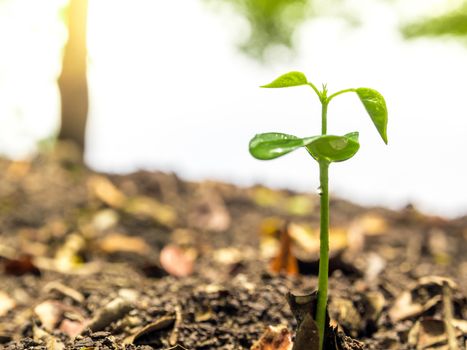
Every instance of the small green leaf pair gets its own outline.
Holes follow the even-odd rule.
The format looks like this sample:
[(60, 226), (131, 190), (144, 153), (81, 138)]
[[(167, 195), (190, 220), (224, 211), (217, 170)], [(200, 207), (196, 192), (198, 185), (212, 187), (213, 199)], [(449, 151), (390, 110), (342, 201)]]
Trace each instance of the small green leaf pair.
[[(305, 147), (312, 156), (318, 161), (337, 162), (346, 160), (355, 155), (359, 148), (358, 136), (358, 132), (349, 133), (343, 136), (327, 135), (324, 133), (320, 136), (315, 136), (303, 138), (299, 138), (295, 136), (279, 133), (268, 133), (256, 135), (250, 142), (249, 146), (250, 152), (255, 158), (263, 160), (273, 159), (281, 156), (301, 147)], [(322, 104), (327, 107), (328, 103), (336, 96), (348, 92), (355, 92), (364, 106), (372, 121), (383, 140), (387, 145), (387, 127), (388, 115), (385, 101), (382, 95), (374, 89), (366, 88), (360, 88), (343, 90), (327, 97), (327, 90), (319, 91), (306, 77), (302, 72), (290, 72), (283, 75), (266, 85), (262, 86), (264, 88), (280, 88), (307, 85), (311, 86), (317, 94)]]
[(359, 150), (358, 131), (341, 136), (329, 135), (315, 136), (304, 138), (299, 138), (295, 136), (281, 133), (265, 133), (256, 135), (250, 142), (249, 146), (251, 154), (256, 158), (262, 160), (268, 160), (277, 158), (304, 146), (310, 154), (318, 161), (337, 162), (343, 161), (352, 157)]

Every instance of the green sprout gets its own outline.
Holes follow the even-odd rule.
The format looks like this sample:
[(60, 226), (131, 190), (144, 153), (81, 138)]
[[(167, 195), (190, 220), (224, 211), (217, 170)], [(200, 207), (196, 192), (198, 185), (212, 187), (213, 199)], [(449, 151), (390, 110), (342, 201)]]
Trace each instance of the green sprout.
[(329, 203), (328, 170), (331, 163), (344, 161), (354, 156), (360, 147), (358, 139), (359, 132), (352, 132), (341, 136), (327, 135), (327, 109), (330, 102), (336, 96), (349, 92), (355, 92), (364, 106), (385, 144), (387, 144), (387, 110), (385, 101), (382, 95), (374, 89), (366, 88), (353, 88), (342, 90), (328, 96), (328, 91), (325, 84), (321, 91), (300, 72), (290, 72), (281, 76), (269, 84), (262, 86), (264, 88), (280, 88), (307, 85), (311, 87), (317, 95), (322, 105), (321, 122), (321, 135), (306, 137), (302, 138), (288, 134), (272, 132), (255, 135), (249, 144), (249, 150), (253, 157), (262, 160), (268, 160), (277, 158), (304, 146), (308, 153), (319, 163), (320, 177), (320, 250), (317, 309), (315, 319), (318, 326), (320, 349), (323, 349), (328, 288), (329, 250)]

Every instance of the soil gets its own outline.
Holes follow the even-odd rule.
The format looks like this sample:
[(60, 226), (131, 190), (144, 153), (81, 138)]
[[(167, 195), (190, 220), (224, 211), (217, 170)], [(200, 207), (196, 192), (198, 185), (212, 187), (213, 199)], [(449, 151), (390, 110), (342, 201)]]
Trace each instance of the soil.
[[(296, 321), (287, 302), (295, 295), (307, 295), (317, 288), (318, 257), (319, 196), (256, 186), (247, 189), (212, 181), (197, 183), (182, 180), (174, 174), (143, 171), (126, 175), (98, 174), (83, 166), (70, 146), (62, 145), (52, 153), (40, 156), (28, 162), (0, 161), (0, 348), (7, 349), (291, 349), (300, 350), (300, 330), (306, 328), (302, 316)], [(331, 252), (328, 308), (333, 341), (326, 344), (331, 349), (467, 349), (467, 216), (452, 220), (425, 215), (410, 205), (400, 211), (360, 206), (331, 196)]]

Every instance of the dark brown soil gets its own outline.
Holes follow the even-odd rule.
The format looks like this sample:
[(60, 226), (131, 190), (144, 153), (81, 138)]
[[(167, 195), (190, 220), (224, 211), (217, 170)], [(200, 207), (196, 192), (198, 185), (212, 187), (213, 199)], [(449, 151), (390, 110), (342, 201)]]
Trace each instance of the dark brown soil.
[[(140, 172), (130, 175), (95, 174), (74, 160), (73, 153), (63, 145), (55, 153), (23, 163), (0, 160), (0, 349), (250, 349), (270, 325), (287, 327), (273, 336), (273, 345), (258, 343), (256, 349), (287, 349), (275, 336), (291, 334), (293, 340), (296, 322), (285, 299), (290, 290), (295, 294), (309, 293), (317, 287), (319, 201), (317, 195), (275, 191), (259, 186), (247, 189), (217, 182), (189, 183), (172, 174)], [(366, 208), (338, 199), (331, 200), (331, 275), (329, 313), (340, 343), (334, 349), (465, 349), (467, 339), (467, 217), (451, 220), (424, 215), (409, 206), (399, 212), (381, 208)], [(285, 251), (284, 238), (289, 238), (291, 251)]]

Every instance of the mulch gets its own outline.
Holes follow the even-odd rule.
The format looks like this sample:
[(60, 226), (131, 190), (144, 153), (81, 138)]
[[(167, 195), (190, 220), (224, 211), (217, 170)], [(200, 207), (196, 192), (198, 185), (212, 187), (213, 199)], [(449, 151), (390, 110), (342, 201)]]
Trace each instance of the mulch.
[[(317, 286), (319, 221), (319, 197), (315, 194), (270, 189), (259, 185), (247, 188), (211, 181), (197, 183), (183, 180), (173, 174), (143, 171), (125, 175), (95, 173), (81, 164), (72, 149), (63, 144), (53, 152), (23, 162), (0, 159), (0, 341), (1, 349), (210, 349), (301, 350), (304, 340), (314, 350), (313, 340), (308, 341), (303, 329), (315, 326), (312, 320), (305, 326), (304, 316), (288, 304), (294, 295), (310, 296)], [(410, 205), (398, 211), (363, 207), (331, 196), (331, 243), (328, 349), (467, 349), (467, 217), (448, 219), (423, 214)]]

